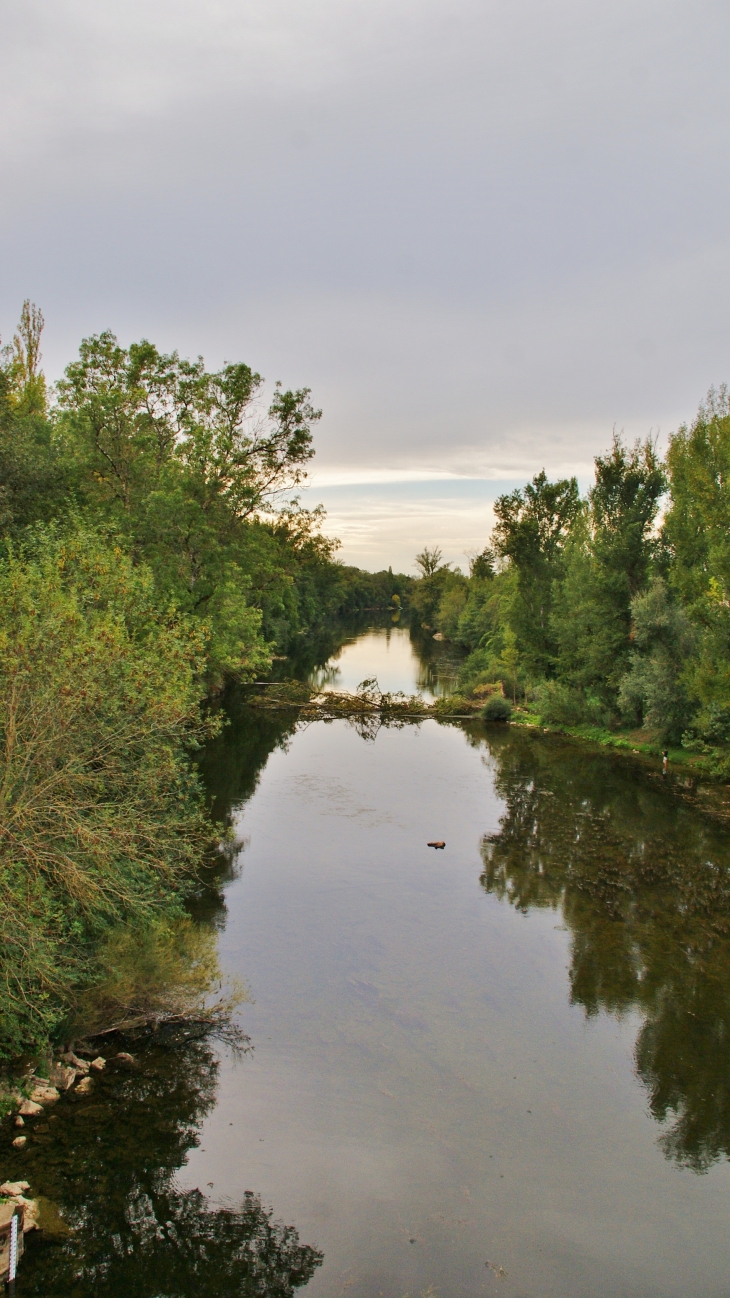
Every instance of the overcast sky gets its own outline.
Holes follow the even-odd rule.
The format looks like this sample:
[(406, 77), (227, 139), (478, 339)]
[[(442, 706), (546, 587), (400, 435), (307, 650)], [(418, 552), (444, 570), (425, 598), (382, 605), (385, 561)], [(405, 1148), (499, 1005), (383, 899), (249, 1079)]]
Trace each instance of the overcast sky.
[(729, 5), (723, 0), (307, 0), (0, 0), (0, 139), (2, 143), (0, 331), (10, 336), (25, 296), (41, 305), (47, 320), (43, 364), (55, 379), (84, 335), (111, 326), (125, 343), (142, 336), (215, 364), (244, 358), (271, 381), (310, 386), (323, 409), (312, 499), (324, 499), (349, 561), (409, 565), (416, 547), (441, 540), (452, 559), (487, 537), (494, 494), (540, 469), (588, 478), (593, 455), (608, 445), (614, 425), (630, 436), (669, 431), (691, 415), (707, 388), (730, 377)]

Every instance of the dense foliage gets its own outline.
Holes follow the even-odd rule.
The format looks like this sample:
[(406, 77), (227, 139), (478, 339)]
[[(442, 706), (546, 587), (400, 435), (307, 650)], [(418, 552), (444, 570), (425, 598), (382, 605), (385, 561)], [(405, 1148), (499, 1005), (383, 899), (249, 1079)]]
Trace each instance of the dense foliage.
[[(230, 681), (249, 681), (344, 613), (399, 605), (412, 581), (392, 573), (369, 574), (334, 562), (336, 544), (322, 535), (320, 512), (301, 509), (295, 495), (313, 453), (312, 429), (319, 417), (307, 389), (285, 391), (278, 383), (265, 403), (261, 377), (242, 363), (214, 372), (143, 342), (124, 348), (110, 331), (87, 339), (50, 397), (40, 365), (42, 313), (26, 302), (14, 341), (0, 353), (0, 984), (3, 1002), (0, 1055), (39, 1045), (78, 1018), (82, 1004), (139, 1007), (138, 989), (129, 990), (133, 948), (161, 968), (182, 933), (195, 964), (194, 938), (182, 923), (181, 902), (198, 884), (200, 864), (216, 839), (189, 752), (211, 728), (203, 704)], [(90, 984), (103, 978), (107, 986), (90, 996)]]
[(469, 576), (440, 563), (440, 551), (426, 551), (417, 559), (423, 574), (412, 594), (411, 606), (420, 623), (468, 649), (460, 686), (467, 691), (484, 682), (501, 681), (505, 694), (529, 704), (549, 723), (574, 727), (586, 725), (625, 729), (703, 752), (718, 774), (730, 772), (730, 562), (730, 401), (724, 389), (710, 393), (691, 426), (678, 429), (662, 462), (651, 439), (628, 447), (616, 436), (609, 452), (595, 460), (595, 483), (582, 499), (575, 479), (550, 483), (543, 471), (524, 488), (497, 499), (491, 545), (473, 559)]

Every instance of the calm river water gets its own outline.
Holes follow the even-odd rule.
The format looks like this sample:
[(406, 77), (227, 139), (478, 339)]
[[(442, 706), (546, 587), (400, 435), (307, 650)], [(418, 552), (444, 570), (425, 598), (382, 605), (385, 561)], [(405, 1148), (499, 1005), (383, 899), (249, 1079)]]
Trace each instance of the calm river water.
[[(141, 1047), (136, 1072), (103, 1075), (91, 1103), (59, 1102), (54, 1121), (2, 1170), (26, 1176), (80, 1225), (73, 1237), (37, 1238), (23, 1264), (18, 1293), (57, 1295), (285, 1295), (304, 1287), (309, 1298), (456, 1298), (500, 1294), (507, 1298), (640, 1298), (730, 1295), (730, 840), (727, 830), (681, 800), (657, 772), (515, 727), (426, 723), (362, 734), (345, 720), (307, 724), (241, 709), (206, 758), (206, 776), (242, 842), (218, 901), (213, 892), (200, 917), (219, 926), (222, 966), (246, 982), (254, 999), (240, 1014), (253, 1049), (240, 1058), (202, 1041), (183, 1048)], [(383, 688), (439, 690), (439, 664), (420, 659), (404, 629), (367, 632), (346, 646), (320, 679), (344, 689), (375, 675)]]

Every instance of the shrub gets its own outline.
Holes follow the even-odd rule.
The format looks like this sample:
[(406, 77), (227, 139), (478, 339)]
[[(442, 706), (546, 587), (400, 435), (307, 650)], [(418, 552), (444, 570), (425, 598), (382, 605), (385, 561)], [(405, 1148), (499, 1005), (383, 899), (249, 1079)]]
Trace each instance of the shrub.
[(589, 698), (581, 691), (556, 681), (542, 683), (536, 693), (535, 706), (544, 721), (550, 725), (576, 727), (583, 724), (607, 725), (608, 717), (600, 702)]
[(498, 694), (494, 694), (488, 700), (480, 715), (484, 720), (494, 722), (506, 722), (510, 719), (512, 708), (509, 700)]
[(168, 910), (189, 890), (212, 830), (204, 814), (200, 789), (184, 750), (201, 734), (198, 703), (204, 659), (203, 632), (157, 604), (150, 572), (92, 534), (79, 532), (61, 540), (40, 532), (22, 555), (0, 561), (0, 941), (1, 1056), (42, 1045), (58, 1026), (78, 986), (89, 978), (94, 949), (115, 924), (133, 919), (142, 922)]
[(477, 698), (487, 698), (495, 694), (502, 695), (502, 684), (497, 680), (492, 682), (485, 682), (475, 685), (472, 690), (472, 694)]

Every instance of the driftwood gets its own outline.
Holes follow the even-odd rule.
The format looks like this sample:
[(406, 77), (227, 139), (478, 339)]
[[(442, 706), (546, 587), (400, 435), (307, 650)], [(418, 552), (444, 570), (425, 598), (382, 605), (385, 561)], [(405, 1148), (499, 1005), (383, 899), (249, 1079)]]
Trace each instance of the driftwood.
[(379, 718), (390, 723), (411, 720), (417, 721), (433, 717), (448, 719), (467, 719), (484, 705), (481, 700), (470, 709), (465, 700), (458, 696), (458, 704), (451, 710), (447, 699), (439, 699), (430, 704), (418, 695), (406, 695), (401, 692), (387, 692), (380, 690), (377, 680), (373, 678), (360, 683), (355, 692), (322, 690), (302, 682), (293, 681), (275, 682), (256, 682), (247, 700), (249, 705), (257, 709), (274, 710), (296, 710), (303, 718), (328, 720), (340, 717), (355, 719)]

